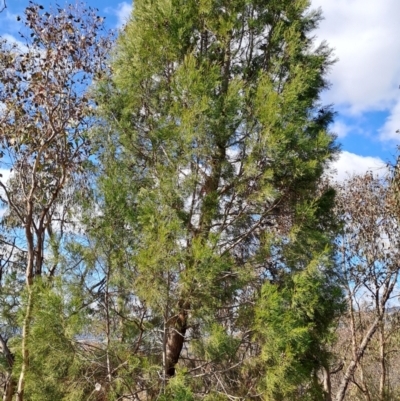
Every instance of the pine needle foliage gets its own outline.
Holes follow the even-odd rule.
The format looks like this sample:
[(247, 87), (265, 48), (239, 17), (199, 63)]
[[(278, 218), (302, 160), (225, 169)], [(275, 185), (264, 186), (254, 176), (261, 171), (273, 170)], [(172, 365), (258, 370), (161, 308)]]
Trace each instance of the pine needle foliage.
[[(143, 374), (137, 387), (151, 398), (155, 393), (168, 395), (175, 383), (173, 377), (183, 371), (194, 379), (186, 382), (183, 399), (226, 396), (261, 398), (259, 391), (265, 368), (260, 368), (251, 379), (246, 378), (249, 361), (254, 358), (271, 367), (279, 360), (262, 357), (267, 343), (262, 337), (281, 330), (277, 325), (258, 331), (257, 337), (251, 334), (259, 321), (274, 322), (272, 316), (257, 315), (254, 308), (264, 283), (260, 304), (272, 302), (277, 293), (286, 300), (282, 306), (296, 335), (291, 341), (296, 350), (292, 368), (301, 367), (296, 385), (309, 381), (310, 367), (299, 356), (307, 351), (303, 343), (313, 342), (313, 349), (327, 343), (329, 325), (336, 315), (338, 292), (333, 291), (325, 303), (326, 321), (315, 304), (325, 289), (323, 282), (332, 264), (331, 242), (335, 227), (330, 216), (334, 194), (329, 188), (321, 189), (320, 182), (326, 164), (334, 158), (338, 148), (327, 129), (334, 111), (320, 103), (320, 93), (328, 87), (326, 73), (333, 61), (330, 50), (325, 43), (317, 45), (311, 35), (321, 17), (320, 12), (310, 10), (307, 0), (273, 1), (243, 0), (136, 0), (131, 18), (121, 33), (113, 54), (109, 77), (96, 84), (97, 99), (104, 126), (93, 139), (99, 148), (98, 204), (102, 214), (95, 219), (94, 243), (104, 244), (115, 257), (110, 273), (112, 293), (116, 295), (125, 276), (121, 328), (129, 321), (139, 321), (139, 331), (127, 340), (134, 353), (158, 367), (158, 375)], [(308, 335), (309, 325), (289, 307), (293, 288), (302, 289), (304, 296), (299, 301), (307, 312), (319, 315), (312, 319), (322, 337)], [(305, 275), (311, 278), (311, 286), (305, 289)]]
[(329, 368), (332, 357), (328, 350), (334, 339), (332, 323), (345, 310), (340, 286), (327, 279), (326, 275), (322, 273), (319, 267), (324, 261), (320, 258), (312, 261), (306, 269), (287, 278), (282, 289), (271, 283), (264, 283), (256, 312), (256, 331), (262, 344), (262, 353), (261, 358), (266, 364), (266, 372), (264, 381), (262, 386), (265, 390), (265, 400), (325, 400), (326, 395), (318, 378), (322, 368)]

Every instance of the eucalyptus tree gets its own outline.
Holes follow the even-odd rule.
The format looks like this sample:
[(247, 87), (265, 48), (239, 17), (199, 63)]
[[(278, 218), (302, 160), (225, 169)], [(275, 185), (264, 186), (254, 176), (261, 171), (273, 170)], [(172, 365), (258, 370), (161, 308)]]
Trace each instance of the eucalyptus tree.
[[(29, 366), (29, 353), (33, 361), (31, 345), (39, 339), (31, 338), (35, 300), (35, 287), (42, 277), (56, 277), (60, 272), (60, 251), (62, 247), (63, 235), (72, 218), (73, 204), (77, 194), (88, 186), (87, 180), (90, 164), (91, 147), (87, 132), (93, 122), (93, 104), (87, 92), (88, 85), (104, 71), (110, 39), (101, 33), (103, 21), (93, 9), (85, 9), (70, 5), (63, 9), (45, 11), (43, 6), (31, 2), (25, 11), (22, 44), (10, 43), (3, 39), (0, 43), (0, 160), (2, 169), (10, 172), (9, 178), (4, 177), (0, 179), (1, 202), (5, 211), (1, 225), (11, 238), (9, 252), (14, 252), (18, 246), (20, 263), (25, 269), (25, 295), (19, 299), (24, 310), (20, 331), (21, 341), (20, 362), (13, 372), (14, 377), (19, 377), (16, 393), (17, 401), (23, 401), (26, 376), (33, 365)], [(11, 397), (15, 383), (11, 382), (6, 392)], [(8, 269), (21, 278), (21, 270)], [(8, 257), (10, 267), (15, 261), (15, 257)], [(3, 345), (3, 352), (6, 356), (6, 349)]]
[[(342, 229), (336, 240), (339, 261), (341, 269), (341, 279), (348, 305), (348, 312), (345, 321), (350, 332), (349, 343), (350, 355), (340, 355), (346, 362), (342, 373), (336, 381), (335, 401), (343, 401), (350, 386), (354, 383), (364, 399), (372, 399), (385, 400), (393, 397), (391, 384), (389, 378), (394, 376), (389, 372), (390, 358), (395, 353), (391, 339), (393, 333), (390, 327), (396, 319), (396, 312), (390, 311), (393, 299), (398, 297), (397, 286), (400, 266), (399, 261), (400, 240), (398, 228), (397, 192), (391, 180), (375, 176), (370, 172), (362, 176), (356, 176), (337, 186), (336, 212), (342, 221)], [(376, 340), (377, 353), (374, 357), (373, 374), (369, 361)], [(372, 378), (368, 381), (368, 374), (372, 374)]]
[[(259, 377), (265, 373), (265, 362), (255, 362), (268, 343), (255, 334), (255, 303), (262, 285), (266, 282), (280, 289), (287, 279), (313, 265), (324, 278), (332, 262), (330, 244), (334, 230), (331, 217), (333, 193), (329, 188), (321, 191), (319, 184), (325, 166), (336, 154), (337, 146), (327, 128), (333, 117), (332, 109), (320, 103), (320, 93), (328, 87), (326, 74), (332, 62), (331, 52), (325, 43), (317, 44), (311, 34), (321, 17), (320, 11), (311, 11), (307, 0), (274, 1), (242, 0), (219, 1), (137, 0), (131, 17), (118, 38), (109, 77), (97, 85), (99, 109), (105, 123), (97, 138), (102, 169), (99, 180), (100, 201), (99, 236), (105, 221), (113, 221), (112, 244), (114, 253), (122, 255), (111, 272), (111, 277), (129, 277), (129, 289), (121, 310), (126, 322), (135, 320), (140, 331), (133, 336), (131, 350), (142, 362), (147, 361), (148, 371), (135, 376), (149, 398), (159, 391), (158, 378), (166, 399), (198, 397), (213, 399), (235, 396), (242, 399), (262, 397)], [(176, 366), (185, 367), (190, 374), (182, 378)], [(147, 311), (140, 316), (130, 304)], [(332, 298), (332, 309), (339, 305)]]

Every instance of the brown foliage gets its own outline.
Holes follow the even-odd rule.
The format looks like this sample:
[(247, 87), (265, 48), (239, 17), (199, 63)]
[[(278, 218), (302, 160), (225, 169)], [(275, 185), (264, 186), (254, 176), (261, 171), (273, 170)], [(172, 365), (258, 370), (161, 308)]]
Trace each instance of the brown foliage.
[[(397, 216), (393, 207), (393, 188), (390, 184), (390, 180), (374, 177), (371, 172), (365, 175), (353, 177), (341, 185), (337, 185), (337, 213), (342, 222), (342, 230), (337, 239), (338, 259), (341, 269), (340, 278), (348, 300), (348, 315), (344, 317), (338, 331), (341, 344), (336, 355), (344, 361), (344, 368), (333, 382), (337, 401), (341, 401), (356, 388), (364, 400), (377, 399), (383, 401), (389, 393), (388, 380), (388, 340), (391, 335), (389, 328), (390, 316), (387, 311), (391, 301), (394, 297), (400, 268), (400, 239)], [(375, 342), (378, 349), (375, 366), (375, 388), (367, 378), (366, 371), (371, 355), (371, 346)]]
[[(25, 233), (22, 242), (24, 247), (26, 284), (28, 297), (22, 329), (22, 339), (21, 343), (22, 361), (17, 391), (17, 401), (23, 401), (25, 374), (29, 369), (29, 346), (27, 342), (32, 319), (33, 294), (31, 289), (35, 278), (47, 273), (50, 277), (56, 273), (57, 263), (45, 265), (45, 241), (56, 236), (60, 242), (66, 223), (66, 212), (70, 210), (75, 190), (86, 186), (87, 165), (91, 152), (89, 133), (93, 120), (93, 102), (88, 94), (88, 86), (96, 79), (101, 79), (106, 66), (107, 54), (111, 45), (110, 37), (101, 36), (103, 21), (92, 8), (85, 9), (72, 5), (48, 12), (40, 5), (31, 2), (25, 11), (24, 21), (26, 33), (21, 34), (24, 45), (12, 44), (0, 39), (0, 166), (11, 172), (11, 177), (7, 181), (0, 179), (1, 196), (0, 200), (7, 208), (4, 224), (7, 228), (18, 227)], [(8, 385), (16, 386), (13, 379)]]

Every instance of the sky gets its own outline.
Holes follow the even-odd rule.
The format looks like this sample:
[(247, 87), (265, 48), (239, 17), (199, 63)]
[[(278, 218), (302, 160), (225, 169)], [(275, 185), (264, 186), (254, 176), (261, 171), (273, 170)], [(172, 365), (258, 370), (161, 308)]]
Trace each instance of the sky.
[[(332, 104), (337, 113), (336, 118), (330, 129), (337, 134), (342, 151), (338, 159), (332, 166), (340, 180), (353, 173), (361, 173), (370, 170), (378, 174), (384, 174), (386, 164), (395, 160), (400, 139), (400, 133), (395, 132), (400, 129), (400, 39), (400, 25), (397, 20), (400, 13), (400, 0), (387, 0), (380, 2), (373, 0), (312, 0), (312, 8), (321, 8), (324, 18), (315, 34), (316, 42), (327, 41), (330, 46), (337, 61), (332, 67), (328, 77), (332, 87), (321, 95), (324, 104)], [(132, 8), (131, 2), (120, 2), (109, 0), (85, 0), (88, 5), (98, 8), (101, 15), (105, 16), (109, 27), (117, 29), (126, 21)], [(29, 0), (7, 0), (7, 7), (0, 15), (0, 36), (12, 40), (18, 39), (19, 26), (16, 19), (29, 4)], [(43, 0), (38, 2), (46, 8), (55, 1)], [(58, 4), (63, 5), (64, 1), (59, 0)], [(1, 10), (3, 0), (0, 1)]]

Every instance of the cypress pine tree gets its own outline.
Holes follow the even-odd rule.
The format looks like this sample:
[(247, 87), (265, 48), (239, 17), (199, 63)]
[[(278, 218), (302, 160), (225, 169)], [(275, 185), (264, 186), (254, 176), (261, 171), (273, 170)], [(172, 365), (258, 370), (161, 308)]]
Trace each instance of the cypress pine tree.
[[(264, 282), (283, 289), (292, 276), (317, 264), (323, 276), (325, 270), (315, 260), (330, 260), (332, 191), (317, 190), (324, 167), (335, 155), (337, 147), (327, 128), (333, 117), (333, 110), (320, 104), (320, 92), (327, 88), (326, 73), (332, 62), (330, 49), (324, 44), (317, 46), (310, 34), (321, 18), (319, 11), (310, 11), (308, 0), (217, 0), (137, 0), (130, 20), (120, 35), (113, 57), (111, 78), (98, 83), (97, 96), (106, 127), (98, 136), (102, 169), (99, 184), (102, 211), (100, 228), (106, 221), (113, 222), (113, 247), (122, 255), (111, 273), (115, 277), (130, 277), (128, 294), (122, 303), (120, 316), (139, 321), (140, 333), (130, 339), (133, 352), (147, 362), (146, 374), (142, 374), (140, 388), (146, 389), (149, 398), (156, 387), (151, 378), (160, 378), (167, 398), (172, 387), (168, 383), (184, 383), (193, 389), (181, 399), (191, 399), (194, 394), (216, 400), (223, 393), (245, 398), (259, 393), (258, 377), (265, 369), (252, 360), (266, 344), (252, 336), (255, 314), (253, 305)], [(187, 380), (176, 374), (178, 365), (187, 369)], [(162, 373), (155, 376), (153, 366), (162, 366)], [(257, 321), (270, 321), (258, 313)], [(339, 304), (333, 299), (332, 309)]]

